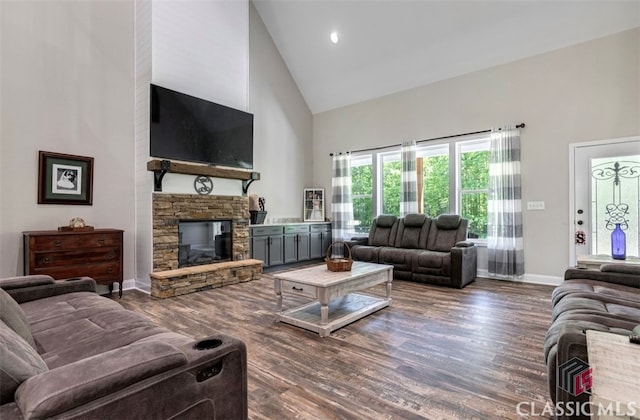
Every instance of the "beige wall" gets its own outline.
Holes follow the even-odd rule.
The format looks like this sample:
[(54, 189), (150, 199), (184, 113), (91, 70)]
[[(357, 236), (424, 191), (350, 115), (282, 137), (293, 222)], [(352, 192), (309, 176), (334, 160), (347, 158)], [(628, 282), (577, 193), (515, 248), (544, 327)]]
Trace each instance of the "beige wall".
[[(124, 279), (133, 278), (134, 254), (134, 170), (133, 143), (134, 121), (133, 95), (134, 83), (134, 24), (133, 1), (116, 1), (54, 2), (44, 1), (10, 2), (2, 1), (0, 5), (1, 114), (0, 199), (0, 277), (22, 274), (22, 230), (57, 229), (76, 216), (82, 217), (89, 225), (125, 229)], [(38, 150), (94, 157), (93, 206), (57, 205), (37, 205)]]
[[(640, 134), (640, 68), (639, 63), (640, 31), (636, 29), (607, 37), (396, 94), (319, 114), (314, 116), (314, 179), (319, 187), (330, 188), (330, 152), (363, 149), (394, 144), (411, 139), (417, 140), (481, 130), (511, 122), (526, 122), (526, 127), (522, 132), (522, 187), (523, 201), (545, 201), (545, 211), (524, 211), (524, 238), (526, 271), (528, 276), (537, 280), (561, 276), (569, 262), (569, 191), (569, 143), (629, 136)], [(486, 253), (482, 252), (481, 268), (486, 268)]]
[(266, 198), (267, 219), (301, 219), (303, 214), (303, 188), (312, 187), (312, 130), (313, 118), (311, 113), (252, 3), (250, 6), (250, 65), (249, 102), (250, 112), (254, 113), (254, 169), (261, 173), (261, 180), (253, 183), (248, 191)]

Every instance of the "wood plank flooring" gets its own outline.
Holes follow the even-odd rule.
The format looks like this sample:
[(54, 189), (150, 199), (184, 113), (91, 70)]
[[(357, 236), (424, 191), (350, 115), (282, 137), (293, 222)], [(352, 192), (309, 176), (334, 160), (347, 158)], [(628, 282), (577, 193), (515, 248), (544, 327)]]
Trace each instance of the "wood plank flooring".
[[(544, 336), (550, 323), (550, 286), (480, 279), (461, 290), (394, 280), (390, 306), (340, 329), (325, 338), (308, 331), (273, 321), (276, 302), (271, 273), (264, 273), (262, 279), (168, 299), (156, 299), (138, 291), (125, 291), (123, 298), (116, 300), (126, 307), (141, 313), (169, 329), (194, 337), (204, 337), (216, 331), (237, 337), (246, 343), (248, 351), (248, 390), (249, 418), (255, 419), (519, 419), (515, 406), (520, 402), (534, 402), (540, 409), (549, 399), (543, 353)], [(285, 295), (283, 307), (287, 309), (307, 301)], [(374, 295), (385, 296), (384, 284), (368, 290)]]

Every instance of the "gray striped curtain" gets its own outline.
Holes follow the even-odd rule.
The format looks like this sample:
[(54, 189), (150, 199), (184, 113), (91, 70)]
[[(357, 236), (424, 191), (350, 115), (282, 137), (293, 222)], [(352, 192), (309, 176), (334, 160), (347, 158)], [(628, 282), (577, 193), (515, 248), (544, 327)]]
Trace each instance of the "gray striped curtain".
[(511, 124), (499, 130), (492, 130), (491, 137), (489, 174), (488, 217), (488, 270), (490, 274), (510, 278), (518, 277), (524, 275), (524, 258), (521, 195), (520, 142), (520, 130)]
[(418, 213), (417, 192), (416, 156), (416, 145), (415, 141), (410, 141), (402, 143), (401, 152), (401, 163), (402, 167), (401, 178), (400, 215), (402, 217), (410, 213)]
[(334, 241), (348, 240), (348, 232), (353, 224), (353, 213), (352, 194), (351, 190), (352, 184), (350, 158), (350, 154), (334, 154), (332, 168), (332, 202), (331, 206), (332, 216), (332, 236)]

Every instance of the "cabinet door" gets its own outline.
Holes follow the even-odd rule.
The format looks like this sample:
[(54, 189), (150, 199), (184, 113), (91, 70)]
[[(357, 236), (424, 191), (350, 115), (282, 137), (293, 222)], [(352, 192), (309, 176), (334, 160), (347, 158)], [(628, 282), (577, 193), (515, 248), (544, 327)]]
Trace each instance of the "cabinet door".
[(326, 249), (323, 249), (322, 232), (314, 232), (310, 234), (310, 259), (316, 259), (320, 258), (326, 253)]
[(269, 238), (268, 236), (259, 236), (251, 238), (251, 256), (255, 259), (262, 260), (264, 266), (269, 266), (268, 250)]
[(297, 253), (297, 234), (285, 234), (283, 238), (284, 242), (284, 264), (295, 262), (298, 260)]
[(332, 241), (332, 235), (330, 230), (326, 230), (328, 231), (322, 232), (322, 258), (326, 257), (328, 247), (331, 245)]
[(284, 263), (283, 237), (283, 235), (278, 235), (276, 236), (269, 236), (269, 266), (280, 265)]
[(309, 232), (304, 234), (297, 234), (297, 260), (301, 261), (310, 260), (310, 236)]

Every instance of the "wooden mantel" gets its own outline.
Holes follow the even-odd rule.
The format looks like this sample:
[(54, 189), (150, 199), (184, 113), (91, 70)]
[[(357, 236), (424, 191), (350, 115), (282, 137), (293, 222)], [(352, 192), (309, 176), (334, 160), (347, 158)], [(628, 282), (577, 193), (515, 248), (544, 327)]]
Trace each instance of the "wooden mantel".
[(154, 159), (147, 162), (147, 171), (154, 171), (154, 191), (162, 191), (162, 182), (164, 175), (168, 172), (180, 174), (197, 175), (221, 178), (243, 180), (243, 193), (246, 194), (249, 186), (253, 181), (260, 179), (260, 173), (251, 171), (246, 171), (237, 169), (223, 168), (213, 166), (192, 164), (174, 162), (167, 160)]

